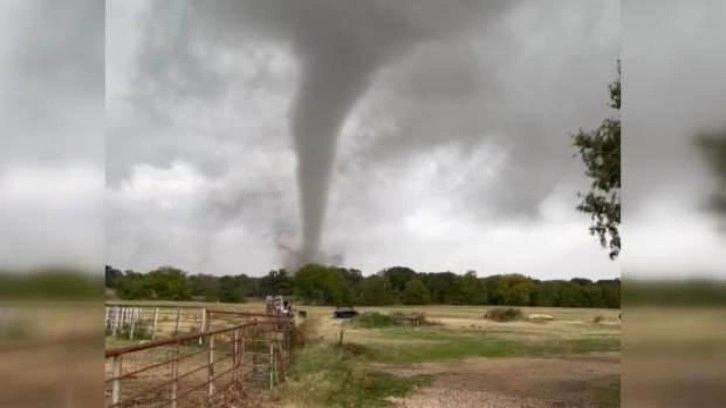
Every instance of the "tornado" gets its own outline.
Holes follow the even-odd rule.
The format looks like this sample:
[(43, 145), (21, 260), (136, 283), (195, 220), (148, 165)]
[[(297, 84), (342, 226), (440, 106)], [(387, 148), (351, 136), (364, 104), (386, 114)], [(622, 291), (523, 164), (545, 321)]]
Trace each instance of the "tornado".
[(340, 42), (340, 53), (320, 54), (307, 54), (301, 60), (301, 79), (292, 116), (292, 124), (294, 145), (297, 156), (297, 176), (302, 234), (298, 256), (301, 263), (320, 261), (320, 246), (327, 207), (336, 155), (338, 137), (345, 119), (370, 82), (375, 71), (383, 63), (361, 52), (351, 43)]
[(498, 15), (519, 0), (488, 2), (470, 0), (398, 2), (374, 0), (264, 0), (218, 0), (213, 7), (201, 2), (192, 2), (195, 16), (220, 38), (230, 39), (232, 43), (240, 40), (267, 37), (288, 45), (299, 61), (300, 71), (298, 88), (291, 107), (290, 124), (297, 160), (297, 175), (301, 229), (299, 249), (288, 253), (297, 265), (324, 261), (320, 249), (340, 131), (351, 110), (368, 89), (376, 74), (383, 67), (411, 52), (414, 47), (426, 41), (443, 40)]

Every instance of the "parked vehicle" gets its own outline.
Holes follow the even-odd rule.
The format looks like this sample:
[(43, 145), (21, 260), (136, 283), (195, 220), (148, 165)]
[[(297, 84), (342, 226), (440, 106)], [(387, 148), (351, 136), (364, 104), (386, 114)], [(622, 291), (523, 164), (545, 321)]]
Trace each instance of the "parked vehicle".
[(351, 318), (357, 316), (359, 313), (351, 306), (346, 306), (342, 307), (338, 306), (334, 312), (333, 317), (338, 319), (342, 319)]

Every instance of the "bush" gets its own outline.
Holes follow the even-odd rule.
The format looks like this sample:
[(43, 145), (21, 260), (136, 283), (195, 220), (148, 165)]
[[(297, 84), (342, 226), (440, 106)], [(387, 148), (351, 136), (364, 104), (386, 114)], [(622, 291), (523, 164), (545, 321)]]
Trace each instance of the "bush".
[(389, 315), (383, 314), (376, 312), (365, 312), (351, 319), (351, 324), (357, 327), (364, 328), (381, 328), (395, 326), (399, 324), (397, 320), (393, 317)]
[(316, 318), (311, 316), (311, 317), (305, 319), (300, 323), (293, 326), (292, 333), (292, 341), (294, 346), (300, 348), (305, 347), (311, 343), (316, 333), (320, 321)]
[(598, 315), (593, 318), (593, 323), (597, 324), (600, 323), (606, 319), (603, 316), (599, 315)]
[(495, 308), (488, 309), (484, 318), (499, 322), (509, 322), (523, 319), (523, 313), (520, 308), (510, 307), (499, 307)]

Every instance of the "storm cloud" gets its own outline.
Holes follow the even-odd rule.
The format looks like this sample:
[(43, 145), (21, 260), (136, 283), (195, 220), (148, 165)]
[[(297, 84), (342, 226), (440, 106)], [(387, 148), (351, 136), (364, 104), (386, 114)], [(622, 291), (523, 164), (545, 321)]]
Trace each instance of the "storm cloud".
[[(610, 1), (584, 5), (572, 1), (557, 9), (532, 2), (454, 2), (445, 6), (438, 2), (250, 2), (222, 1), (212, 6), (191, 1), (186, 9), (164, 3), (118, 5), (111, 9), (109, 105), (112, 124), (109, 135), (108, 180), (116, 216), (123, 220), (131, 214), (122, 193), (146, 176), (176, 173), (179, 183), (191, 176), (186, 167), (205, 180), (185, 205), (185, 231), (178, 245), (196, 248), (188, 253), (209, 253), (198, 246), (219, 247), (214, 241), (237, 230), (240, 255), (204, 256), (212, 261), (179, 261), (200, 268), (229, 270), (232, 259), (254, 258), (256, 266), (282, 262), (268, 249), (246, 256), (241, 245), (298, 248), (302, 243), (306, 258), (322, 253), (345, 255), (345, 260), (371, 271), (389, 262), (406, 262), (427, 246), (429, 232), (408, 230), (421, 221), (406, 220), (421, 212), (420, 217), (451, 217), (449, 224), (456, 231), (468, 224), (488, 236), (468, 239), (489, 241), (506, 229), (529, 230), (553, 223), (562, 211), (550, 212), (552, 203), (569, 207), (568, 229), (580, 224), (582, 244), (598, 255), (600, 251), (586, 233), (587, 221), (570, 210), (576, 205), (576, 191), (587, 184), (569, 146), (569, 132), (596, 126), (608, 112), (606, 85), (615, 78), (615, 63), (619, 50), (618, 6)], [(165, 250), (154, 245), (140, 245), (134, 236), (155, 234), (140, 226), (109, 227), (114, 259), (158, 259)], [(426, 268), (453, 268), (474, 261), (476, 250), (448, 263), (443, 256), (419, 266)], [(399, 261), (381, 252), (382, 236), (417, 249), (402, 249)], [(160, 172), (138, 172), (142, 162)], [(420, 228), (444, 228), (431, 220)], [(616, 267), (603, 260), (602, 270)]]

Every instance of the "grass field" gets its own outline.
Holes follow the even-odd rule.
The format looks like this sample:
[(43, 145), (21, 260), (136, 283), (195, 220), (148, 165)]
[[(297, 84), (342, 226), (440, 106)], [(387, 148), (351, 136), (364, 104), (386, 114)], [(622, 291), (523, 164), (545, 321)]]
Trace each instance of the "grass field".
[[(333, 307), (298, 306), (307, 312), (307, 319), (298, 319), (298, 325), (307, 326), (308, 346), (299, 353), (292, 380), (276, 391), (269, 406), (306, 407), (361, 407), (388, 406), (411, 407), (619, 407), (620, 343), (621, 325), (617, 309), (521, 308), (524, 315), (543, 314), (552, 316), (553, 320), (544, 322), (523, 320), (501, 323), (483, 318), (488, 308), (467, 306), (369, 307), (356, 308), (361, 313), (424, 313), (430, 325), (414, 326), (362, 327), (353, 320), (332, 319)], [(261, 301), (234, 305), (185, 302), (185, 306), (257, 312), (265, 309)], [(163, 302), (140, 302), (146, 306), (171, 305)]]

